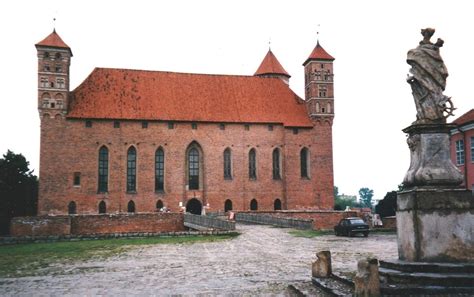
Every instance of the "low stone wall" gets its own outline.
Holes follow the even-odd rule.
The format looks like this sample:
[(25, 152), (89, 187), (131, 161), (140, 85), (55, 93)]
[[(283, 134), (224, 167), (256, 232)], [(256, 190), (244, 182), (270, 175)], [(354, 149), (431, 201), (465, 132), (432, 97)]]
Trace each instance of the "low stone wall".
[(87, 215), (71, 216), (71, 234), (93, 234), (116, 233), (150, 232), (154, 233), (161, 232), (169, 232), (184, 231), (184, 226), (183, 215), (178, 213), (141, 213), (135, 214), (133, 213), (127, 214), (113, 214), (91, 215)]
[(66, 216), (53, 216), (21, 217), (13, 218), (11, 222), (10, 233), (13, 237), (31, 236), (35, 237), (40, 236), (55, 236), (74, 235), (124, 233), (148, 232), (149, 233), (174, 232), (185, 231), (183, 214), (177, 213), (146, 213), (130, 214), (125, 214), (78, 215)]
[(10, 236), (29, 236), (68, 235), (71, 233), (71, 218), (68, 216), (39, 216), (37, 217), (16, 217), (11, 220), (10, 225)]
[(241, 222), (253, 223), (258, 224), (269, 225), (286, 228), (292, 228), (304, 230), (309, 230), (313, 229), (313, 222), (312, 220), (296, 218), (289, 218), (270, 215), (271, 214), (258, 213), (238, 212), (235, 217), (236, 221)]
[(313, 230), (332, 230), (334, 226), (338, 224), (341, 219), (348, 217), (357, 217), (357, 211), (342, 211), (320, 210), (283, 210), (281, 211), (252, 211), (240, 212), (243, 213), (247, 213), (266, 214), (274, 216), (289, 218), (296, 218), (300, 219), (313, 220)]

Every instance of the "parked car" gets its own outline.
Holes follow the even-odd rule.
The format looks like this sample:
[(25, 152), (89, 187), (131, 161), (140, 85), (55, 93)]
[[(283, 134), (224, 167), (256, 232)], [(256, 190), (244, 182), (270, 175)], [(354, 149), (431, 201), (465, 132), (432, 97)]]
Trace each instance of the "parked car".
[(361, 218), (355, 217), (351, 217), (340, 220), (339, 224), (334, 227), (335, 232), (336, 236), (344, 235), (349, 236), (353, 236), (358, 233), (362, 234), (366, 237), (368, 236), (369, 232), (369, 225), (364, 222)]

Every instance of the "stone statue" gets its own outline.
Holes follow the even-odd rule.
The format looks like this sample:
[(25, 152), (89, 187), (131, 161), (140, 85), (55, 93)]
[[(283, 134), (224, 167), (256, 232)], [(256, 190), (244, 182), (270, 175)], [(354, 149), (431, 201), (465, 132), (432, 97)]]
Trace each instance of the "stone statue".
[(414, 99), (417, 111), (417, 120), (413, 123), (416, 124), (445, 123), (448, 116), (452, 115), (454, 109), (450, 97), (444, 96), (443, 91), (445, 90), (448, 73), (447, 69), (440, 55), (439, 48), (443, 46), (444, 42), (440, 37), (434, 45), (430, 40), (436, 29), (428, 28), (420, 30), (423, 37), (417, 48), (408, 51), (407, 58), (407, 63), (412, 67), (410, 70), (411, 75), (408, 76), (407, 81), (411, 86)]

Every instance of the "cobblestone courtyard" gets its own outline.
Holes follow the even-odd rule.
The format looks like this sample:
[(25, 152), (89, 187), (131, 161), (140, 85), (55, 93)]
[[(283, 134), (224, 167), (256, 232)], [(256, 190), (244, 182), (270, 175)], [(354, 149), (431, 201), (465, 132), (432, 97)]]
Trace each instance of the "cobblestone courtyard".
[(397, 257), (396, 234), (371, 234), (368, 238), (360, 237), (351, 238), (329, 235), (312, 238), (300, 238), (288, 234), (288, 230), (266, 226), (246, 225), (239, 224), (236, 229), (243, 234), (231, 240), (205, 243), (170, 245), (161, 245), (130, 247), (129, 251), (105, 259), (63, 265), (56, 270), (43, 276), (12, 278), (0, 278), (0, 296), (47, 296), (80, 295), (84, 296), (99, 295), (245, 295), (283, 295), (287, 286), (291, 284), (310, 281), (311, 262), (315, 260), (315, 252), (322, 250), (331, 249), (333, 260), (333, 270), (347, 273), (356, 271), (356, 259), (367, 256), (374, 256), (380, 259), (393, 259)]

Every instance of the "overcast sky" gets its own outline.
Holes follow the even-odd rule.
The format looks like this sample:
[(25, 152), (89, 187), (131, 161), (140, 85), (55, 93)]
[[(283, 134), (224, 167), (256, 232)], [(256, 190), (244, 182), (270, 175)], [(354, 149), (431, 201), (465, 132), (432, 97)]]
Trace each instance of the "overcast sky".
[(291, 74), (290, 86), (299, 96), (304, 96), (304, 77), (302, 65), (316, 44), (318, 27), (320, 43), (335, 59), (335, 81), (334, 162), (335, 183), (344, 194), (357, 194), (359, 187), (374, 188), (376, 199), (381, 199), (387, 191), (396, 189), (409, 166), (409, 153), (402, 130), (415, 120), (415, 108), (409, 85), (405, 81), (409, 68), (405, 61), (407, 50), (416, 47), (421, 38), (420, 29), (426, 27), (436, 27), (435, 39), (439, 37), (446, 40), (441, 52), (450, 74), (445, 95), (452, 96), (458, 117), (474, 107), (473, 72), (474, 67), (473, 12), (469, 1), (277, 1), (273, 0), (231, 1), (66, 1), (27, 1), (2, 1), (0, 5), (0, 30), (1, 34), (0, 59), (1, 70), (0, 75), (0, 153), (4, 154), (7, 149), (24, 154), (37, 174), (39, 165), (39, 139), (40, 129), (37, 108), (37, 59), (34, 45), (53, 31), (53, 18), (57, 17), (56, 30), (73, 51), (71, 70), (71, 90), (80, 84), (95, 67), (127, 68), (198, 73), (253, 75), (267, 51), (270, 39), (272, 50), (286, 70)]

